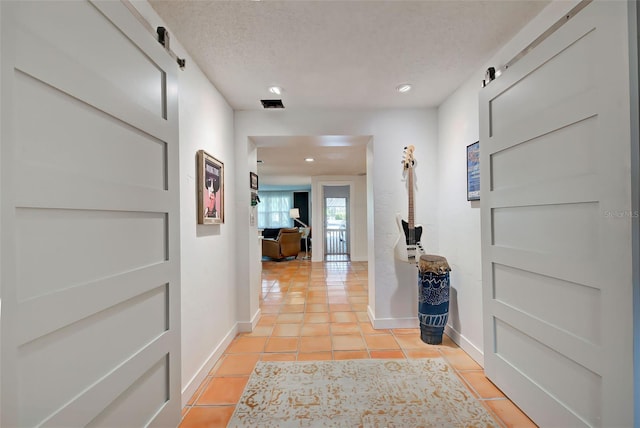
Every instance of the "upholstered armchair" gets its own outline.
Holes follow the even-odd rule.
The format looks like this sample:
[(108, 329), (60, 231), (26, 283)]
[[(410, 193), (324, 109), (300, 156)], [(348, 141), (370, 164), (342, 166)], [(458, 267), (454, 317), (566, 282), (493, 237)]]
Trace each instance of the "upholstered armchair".
[(297, 228), (290, 229), (281, 229), (276, 239), (262, 239), (262, 255), (278, 260), (288, 257), (296, 257), (300, 251), (300, 242), (302, 234), (300, 232)]

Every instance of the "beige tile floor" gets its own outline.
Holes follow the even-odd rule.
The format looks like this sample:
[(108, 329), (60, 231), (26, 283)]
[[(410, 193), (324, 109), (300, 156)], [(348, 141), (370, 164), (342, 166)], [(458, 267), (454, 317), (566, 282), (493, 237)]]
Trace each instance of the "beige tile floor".
[(536, 427), (533, 423), (485, 377), (482, 368), (445, 335), (441, 346), (427, 345), (420, 340), (419, 329), (373, 330), (366, 314), (367, 300), (367, 264), (362, 262), (336, 262), (314, 263), (300, 259), (280, 262), (263, 262), (261, 305), (262, 316), (255, 330), (251, 333), (239, 334), (229, 346), (183, 410), (182, 428), (203, 427), (225, 427), (230, 418), (257, 361), (288, 361), (384, 358), (406, 358), (443, 357), (452, 367), (473, 396), (477, 397), (503, 427)]

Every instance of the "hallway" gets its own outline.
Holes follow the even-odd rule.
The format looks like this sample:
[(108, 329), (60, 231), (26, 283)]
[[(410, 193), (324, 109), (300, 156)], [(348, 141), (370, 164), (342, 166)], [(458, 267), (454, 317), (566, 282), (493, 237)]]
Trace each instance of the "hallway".
[(456, 373), (474, 396), (479, 398), (492, 415), (506, 427), (531, 427), (536, 426), (492, 384), (486, 379), (480, 366), (445, 335), (442, 346), (425, 345), (419, 338), (419, 329), (373, 330), (367, 316), (367, 262), (337, 262), (315, 263), (300, 259), (286, 262), (263, 262), (261, 304), (262, 316), (254, 332), (237, 335), (183, 410), (182, 428), (201, 427), (224, 427), (230, 418), (257, 361), (291, 361), (384, 358), (417, 358), (442, 357), (454, 368)]

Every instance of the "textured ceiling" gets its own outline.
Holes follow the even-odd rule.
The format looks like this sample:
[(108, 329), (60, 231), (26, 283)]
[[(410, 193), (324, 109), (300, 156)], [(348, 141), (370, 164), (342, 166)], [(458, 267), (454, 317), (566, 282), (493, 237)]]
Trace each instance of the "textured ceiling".
[[(286, 108), (384, 108), (433, 107), (438, 105), (549, 2), (545, 1), (367, 1), (271, 1), (208, 1), (150, 0), (152, 6), (166, 22), (170, 29), (235, 110), (262, 109), (259, 99), (275, 97), (267, 91), (269, 86), (278, 85), (286, 89), (281, 97)], [(413, 90), (405, 94), (396, 93), (395, 87), (404, 81), (413, 84)]]
[[(547, 5), (548, 1), (507, 0), (425, 1), (361, 1), (239, 0), (229, 1), (149, 0), (152, 6), (167, 24), (170, 30), (235, 110), (261, 110), (260, 98), (278, 98), (267, 91), (273, 85), (284, 87), (282, 98), (286, 109), (337, 108), (399, 108), (436, 107), (532, 18)], [(287, 184), (309, 183), (313, 175), (356, 175), (365, 173), (365, 147), (368, 137), (252, 137), (258, 148), (260, 183)], [(414, 86), (410, 92), (401, 95), (394, 88), (406, 81)], [(304, 162), (304, 157), (314, 157), (317, 161), (311, 164)]]

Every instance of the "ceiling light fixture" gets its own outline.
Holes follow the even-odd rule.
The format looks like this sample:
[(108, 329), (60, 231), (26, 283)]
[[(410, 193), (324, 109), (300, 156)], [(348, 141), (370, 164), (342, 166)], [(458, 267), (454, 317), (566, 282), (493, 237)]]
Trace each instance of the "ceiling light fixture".
[(269, 92), (277, 95), (281, 95), (282, 91), (282, 88), (277, 86), (273, 86), (269, 87)]
[(405, 93), (411, 90), (412, 89), (412, 85), (407, 83), (404, 83), (397, 86), (396, 89), (399, 93)]
[(305, 158), (305, 161), (308, 162), (314, 162), (314, 160), (316, 159), (312, 158), (308, 157), (310, 158)]

